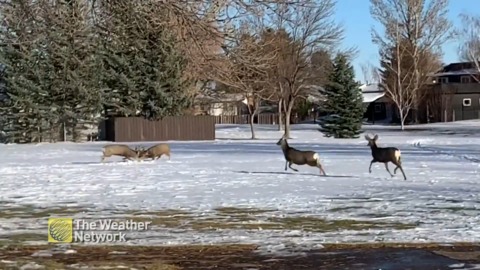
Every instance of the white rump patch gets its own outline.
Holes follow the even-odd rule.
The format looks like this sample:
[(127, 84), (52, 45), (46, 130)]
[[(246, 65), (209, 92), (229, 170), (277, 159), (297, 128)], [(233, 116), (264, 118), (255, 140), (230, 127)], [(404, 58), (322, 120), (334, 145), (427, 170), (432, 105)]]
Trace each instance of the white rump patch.
[(401, 155), (401, 154), (400, 150), (396, 150), (395, 153), (395, 157), (397, 161), (398, 161)]
[(313, 159), (317, 160), (318, 161), (319, 160), (319, 156), (318, 153), (316, 153), (313, 155)]

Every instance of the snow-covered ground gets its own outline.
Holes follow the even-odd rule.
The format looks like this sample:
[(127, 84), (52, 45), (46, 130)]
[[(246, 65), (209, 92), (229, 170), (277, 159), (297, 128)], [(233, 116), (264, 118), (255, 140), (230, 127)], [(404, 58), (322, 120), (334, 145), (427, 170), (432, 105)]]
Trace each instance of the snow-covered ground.
[[(378, 146), (395, 146), (401, 149), (404, 169), (408, 179), (404, 181), (400, 172), (392, 179), (386, 171), (383, 164), (375, 164), (370, 175), (368, 171), (371, 154), (363, 135), (358, 139), (339, 140), (323, 137), (316, 124), (293, 125), (292, 138), (288, 141), (293, 147), (318, 151), (328, 176), (320, 176), (317, 168), (296, 165), (300, 172), (284, 171), (285, 162), (280, 147), (275, 144), (282, 134), (273, 126), (257, 126), (258, 140), (249, 140), (249, 126), (217, 125), (217, 140), (213, 142), (170, 142), (173, 158), (139, 163), (121, 161), (115, 157), (108, 159), (105, 164), (100, 164), (101, 148), (106, 142), (41, 144), (33, 145), (0, 145), (0, 238), (10, 238), (15, 234), (24, 235), (35, 234), (44, 235), (46, 243), (47, 217), (102, 218), (125, 216), (134, 212), (143, 213), (149, 218), (162, 211), (182, 211), (190, 215), (190, 219), (181, 220), (179, 226), (160, 222), (146, 233), (132, 234), (133, 240), (129, 244), (161, 245), (199, 243), (257, 243), (269, 248), (297, 245), (309, 247), (324, 243), (349, 242), (476, 242), (480, 236), (480, 175), (480, 120), (418, 126), (402, 133), (393, 127), (365, 126), (366, 132), (379, 134)], [(249, 227), (218, 229), (218, 207), (253, 208), (258, 210), (253, 218), (237, 220), (238, 223), (249, 223)], [(336, 230), (313, 224), (319, 220), (336, 222), (340, 220), (396, 224), (385, 228), (341, 226)], [(296, 226), (285, 225), (285, 229), (272, 229), (261, 224), (270, 219), (292, 218)], [(210, 220), (217, 230), (188, 226), (196, 220)], [(154, 142), (130, 144), (149, 146)], [(303, 226), (317, 229), (303, 230)]]

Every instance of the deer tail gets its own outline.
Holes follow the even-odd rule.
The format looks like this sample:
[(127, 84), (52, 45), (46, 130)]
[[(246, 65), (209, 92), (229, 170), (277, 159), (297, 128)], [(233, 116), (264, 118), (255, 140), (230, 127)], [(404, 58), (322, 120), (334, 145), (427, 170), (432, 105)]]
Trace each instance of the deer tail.
[(316, 153), (313, 155), (313, 159), (316, 161), (317, 165), (320, 164), (320, 158), (318, 153)]
[(397, 162), (401, 163), (401, 152), (400, 150), (396, 150), (395, 153), (395, 157), (397, 161)]

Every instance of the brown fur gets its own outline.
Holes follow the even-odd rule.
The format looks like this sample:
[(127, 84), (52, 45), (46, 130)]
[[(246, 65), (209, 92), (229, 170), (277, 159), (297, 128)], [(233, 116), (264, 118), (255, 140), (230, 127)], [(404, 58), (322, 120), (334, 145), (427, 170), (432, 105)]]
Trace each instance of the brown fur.
[(317, 152), (311, 151), (304, 151), (298, 150), (290, 146), (284, 136), (276, 144), (281, 146), (286, 161), (285, 166), (285, 171), (287, 171), (287, 166), (294, 171), (299, 171), (296, 169), (291, 167), (292, 164), (301, 165), (305, 165), (305, 164), (310, 166), (319, 168), (321, 174), (326, 175), (326, 173), (320, 161), (320, 158)]
[(405, 181), (407, 180), (406, 176), (402, 167), (401, 158), (401, 153), (399, 149), (394, 147), (378, 147), (376, 143), (378, 139), (378, 135), (376, 135), (372, 138), (365, 134), (365, 138), (368, 142), (368, 146), (371, 148), (372, 158), (369, 168), (369, 173), (371, 173), (372, 164), (377, 162), (384, 163), (386, 169), (389, 174), (393, 177), (388, 167), (388, 163), (391, 162), (397, 167), (394, 170), (394, 174), (396, 174), (397, 169), (400, 169), (402, 173)]
[(118, 144), (116, 145), (108, 145), (103, 147), (103, 154), (101, 159), (102, 163), (106, 158), (113, 156), (122, 156), (124, 161), (128, 159), (129, 160), (134, 160), (132, 159), (138, 160), (139, 152), (136, 148), (135, 151), (126, 145)]
[(158, 144), (151, 147), (146, 150), (142, 151), (141, 152), (139, 156), (141, 159), (150, 158), (153, 160), (158, 159), (160, 159), (162, 155), (167, 155), (170, 161), (170, 148), (168, 144)]

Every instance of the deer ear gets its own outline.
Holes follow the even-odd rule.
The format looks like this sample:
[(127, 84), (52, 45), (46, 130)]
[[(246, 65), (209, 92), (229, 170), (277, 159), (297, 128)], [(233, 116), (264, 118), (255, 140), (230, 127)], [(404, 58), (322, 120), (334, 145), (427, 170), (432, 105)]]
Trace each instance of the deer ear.
[(376, 134), (373, 139), (376, 141), (378, 139), (378, 135)]
[(365, 138), (368, 142), (370, 139), (371, 138), (367, 135), (365, 135)]

